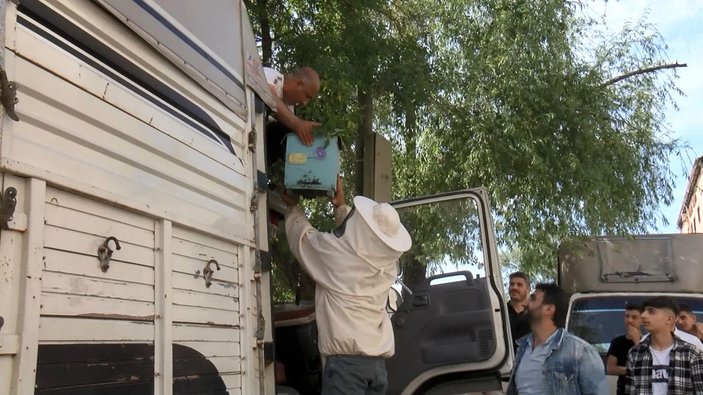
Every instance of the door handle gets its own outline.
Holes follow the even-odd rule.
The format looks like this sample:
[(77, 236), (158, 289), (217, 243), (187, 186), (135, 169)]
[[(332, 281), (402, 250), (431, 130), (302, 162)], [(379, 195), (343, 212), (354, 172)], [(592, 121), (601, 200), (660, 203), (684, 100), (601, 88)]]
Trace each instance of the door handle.
[(416, 307), (429, 306), (430, 302), (430, 299), (428, 294), (421, 294), (419, 295), (415, 294), (414, 296), (413, 294), (413, 299), (412, 303), (413, 307)]

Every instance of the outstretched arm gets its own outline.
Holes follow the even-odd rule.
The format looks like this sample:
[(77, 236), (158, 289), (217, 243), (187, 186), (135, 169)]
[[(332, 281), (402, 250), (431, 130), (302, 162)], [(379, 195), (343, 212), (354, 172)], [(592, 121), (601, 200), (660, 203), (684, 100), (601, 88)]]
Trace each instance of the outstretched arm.
[(285, 103), (277, 94), (275, 85), (269, 84), (270, 90), (276, 102), (276, 112), (274, 115), (275, 118), (297, 134), (300, 139), (306, 146), (311, 146), (313, 139), (313, 129), (321, 125), (318, 123), (304, 120), (296, 116)]
[(335, 222), (336, 226), (340, 226), (343, 221), (350, 211), (350, 207), (346, 205), (344, 192), (343, 190), (342, 179), (341, 175), (337, 175), (337, 183), (336, 190), (335, 194), (330, 200), (334, 208), (334, 214)]
[(609, 375), (621, 376), (626, 374), (626, 370), (625, 367), (617, 365), (617, 359), (616, 357), (612, 355), (608, 355), (607, 359), (606, 372)]

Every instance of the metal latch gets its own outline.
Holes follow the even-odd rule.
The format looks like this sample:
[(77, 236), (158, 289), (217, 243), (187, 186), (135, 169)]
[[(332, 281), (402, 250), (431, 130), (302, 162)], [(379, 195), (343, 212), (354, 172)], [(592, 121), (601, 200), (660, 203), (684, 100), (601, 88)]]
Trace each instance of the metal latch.
[(2, 200), (0, 204), (0, 226), (4, 229), (9, 229), (8, 223), (13, 220), (14, 211), (15, 213), (17, 190), (13, 187), (8, 187), (2, 195), (1, 198)]
[(203, 270), (203, 279), (204, 277), (206, 287), (208, 288), (211, 286), (212, 278), (214, 272), (211, 268), (210, 266), (213, 262), (215, 265), (217, 270), (219, 271), (220, 267), (217, 261), (213, 259), (209, 260), (211, 261), (208, 261), (204, 269)]
[(113, 252), (113, 250), (109, 246), (109, 242), (111, 241), (115, 242), (116, 250), (120, 250), (121, 248), (120, 244), (117, 238), (113, 236), (110, 236), (104, 241), (98, 249), (98, 259), (100, 263), (100, 267), (103, 272), (107, 272), (109, 268), (110, 262)]
[(16, 96), (16, 83), (8, 81), (6, 72), (4, 68), (0, 67), (0, 101), (5, 109), (6, 113), (11, 119), (15, 121), (19, 121), (19, 117), (17, 115), (15, 111), (15, 105), (18, 101), (18, 98)]
[(251, 129), (253, 130), (249, 132), (248, 137), (248, 147), (251, 152), (256, 152), (256, 137), (257, 139), (256, 131), (255, 129)]

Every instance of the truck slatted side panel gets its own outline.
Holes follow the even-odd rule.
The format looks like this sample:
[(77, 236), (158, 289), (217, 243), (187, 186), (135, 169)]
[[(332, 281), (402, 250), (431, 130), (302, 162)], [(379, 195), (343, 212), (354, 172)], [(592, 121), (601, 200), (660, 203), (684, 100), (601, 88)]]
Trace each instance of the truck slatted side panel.
[(233, 135), (234, 154), (198, 133), (188, 124), (147, 100), (152, 95), (147, 91), (132, 91), (95, 67), (109, 67), (95, 60), (88, 63), (76, 57), (83, 51), (69, 43), (60, 48), (41, 37), (38, 33), (20, 25), (17, 31), (17, 51), (19, 56), (14, 59), (19, 97), (23, 104), (18, 110), (23, 120), (2, 136), (13, 141), (4, 159), (16, 159), (18, 170), (51, 169), (45, 176), (52, 181), (64, 183), (67, 177), (79, 188), (100, 193), (105, 198), (123, 201), (151, 213), (156, 217), (165, 217), (184, 224), (245, 243), (252, 243), (249, 227), (225, 225), (247, 223), (249, 215), (247, 194), (251, 191), (251, 172), (244, 158), (247, 153), (244, 138), (245, 123), (236, 117), (224, 124)]
[[(2, 333), (16, 334), (2, 351), (17, 348), (13, 361), (0, 353), (0, 365), (12, 373), (0, 375), (0, 393), (14, 385), (21, 393), (60, 394), (253, 394), (265, 385), (272, 390), (271, 364), (264, 366), (255, 334), (259, 320), (258, 293), (254, 292), (255, 217), (250, 210), (256, 170), (248, 139), (254, 118), (261, 127), (263, 114), (253, 114), (253, 92), (246, 87), (247, 117), (240, 117), (98, 4), (90, 1), (48, 2), (29, 0), (7, 15), (18, 17), (9, 29), (4, 61), (11, 80), (17, 84), (19, 122), (3, 122), (0, 156), (4, 186), (13, 185), (18, 189), (17, 224), (0, 238), (0, 258), (12, 263), (9, 269), (0, 268), (0, 279), (10, 283), (8, 290), (0, 289), (0, 313), (19, 311), (22, 315), (8, 319)], [(110, 236), (119, 241), (121, 249), (113, 248), (108, 270), (101, 270), (97, 250)], [(210, 286), (206, 286), (206, 265), (213, 272)]]
[[(187, 388), (186, 383), (191, 377), (206, 378), (209, 364), (214, 365), (228, 391), (241, 388), (241, 376), (242, 372), (240, 338), (239, 271), (239, 262), (236, 249), (230, 244), (187, 229), (173, 227), (173, 266), (174, 280), (173, 285), (174, 359), (182, 368), (174, 371), (174, 388)], [(210, 287), (206, 286), (203, 275), (207, 264), (213, 272)], [(188, 353), (188, 349), (197, 352), (196, 363)], [(200, 356), (204, 356), (206, 360), (200, 361)]]
[[(44, 266), (42, 277), (39, 347), (37, 370), (36, 394), (59, 394), (122, 391), (149, 393), (153, 390), (154, 357), (154, 273), (155, 225), (154, 221), (108, 205), (53, 188), (46, 188)], [(119, 240), (121, 249), (116, 251), (107, 272), (102, 272), (95, 252), (109, 235)]]

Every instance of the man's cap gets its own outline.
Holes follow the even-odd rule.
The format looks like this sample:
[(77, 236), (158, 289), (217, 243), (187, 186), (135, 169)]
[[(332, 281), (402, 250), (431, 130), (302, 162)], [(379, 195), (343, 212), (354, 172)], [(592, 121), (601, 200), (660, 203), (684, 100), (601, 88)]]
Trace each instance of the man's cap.
[(396, 251), (401, 252), (408, 251), (412, 246), (412, 241), (408, 232), (401, 222), (397, 211), (390, 205), (386, 203), (378, 203), (368, 198), (361, 196), (356, 196), (354, 199), (354, 206), (361, 216), (371, 229), (387, 246)]

